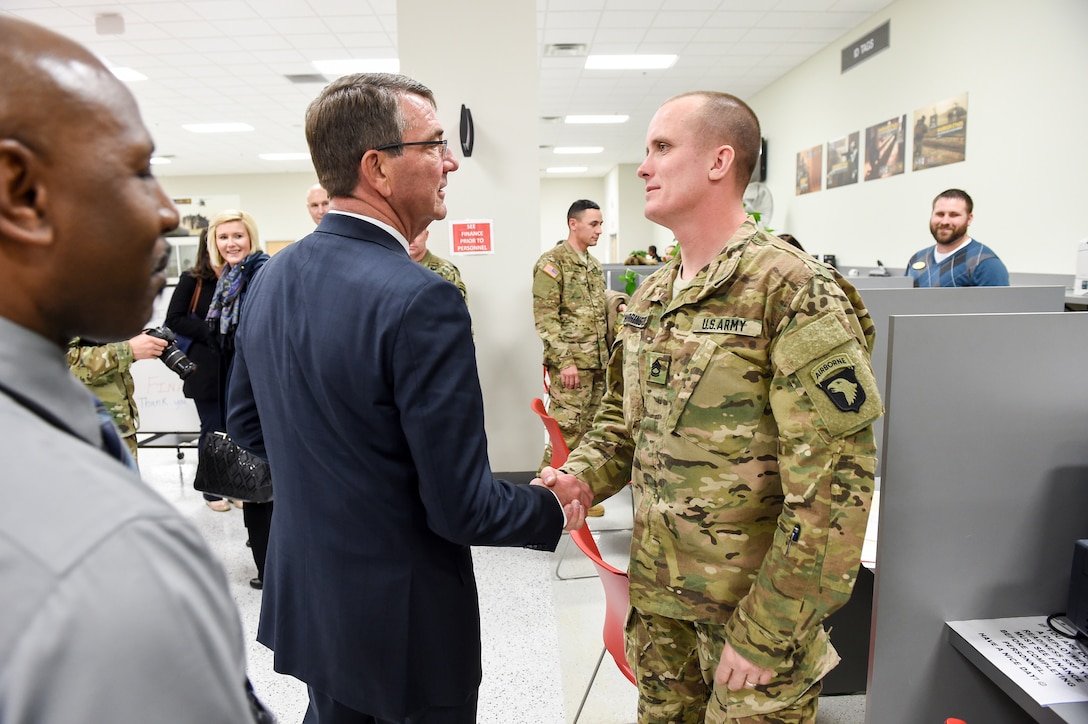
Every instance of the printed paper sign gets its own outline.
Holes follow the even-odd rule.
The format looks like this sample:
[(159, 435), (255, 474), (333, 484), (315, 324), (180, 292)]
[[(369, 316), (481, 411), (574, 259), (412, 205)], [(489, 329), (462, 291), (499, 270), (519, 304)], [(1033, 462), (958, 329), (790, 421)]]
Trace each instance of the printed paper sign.
[(1050, 629), (1043, 618), (1036, 617), (1014, 618), (947, 622), (950, 627), (1042, 706), (1088, 701), (1088, 658), (1075, 641), (1061, 636)]
[(493, 254), (492, 225), (492, 220), (465, 220), (450, 222), (451, 244), (451, 255), (483, 254)]

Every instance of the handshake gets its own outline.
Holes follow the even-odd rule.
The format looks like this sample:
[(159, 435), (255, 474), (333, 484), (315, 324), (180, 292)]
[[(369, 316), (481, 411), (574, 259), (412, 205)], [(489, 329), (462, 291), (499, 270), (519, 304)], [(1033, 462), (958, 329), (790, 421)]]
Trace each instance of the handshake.
[(530, 484), (548, 487), (555, 493), (563, 507), (567, 520), (564, 530), (568, 531), (578, 529), (584, 525), (586, 514), (593, 502), (593, 494), (590, 487), (573, 475), (562, 472), (551, 467), (546, 467), (541, 470), (540, 477), (533, 479)]

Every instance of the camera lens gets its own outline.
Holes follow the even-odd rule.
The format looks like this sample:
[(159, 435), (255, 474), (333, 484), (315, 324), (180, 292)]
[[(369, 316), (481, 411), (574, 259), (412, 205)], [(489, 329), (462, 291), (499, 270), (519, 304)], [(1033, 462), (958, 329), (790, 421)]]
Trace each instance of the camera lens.
[(160, 358), (168, 368), (175, 372), (181, 379), (185, 379), (196, 369), (196, 365), (177, 347), (176, 343), (171, 342), (166, 348)]

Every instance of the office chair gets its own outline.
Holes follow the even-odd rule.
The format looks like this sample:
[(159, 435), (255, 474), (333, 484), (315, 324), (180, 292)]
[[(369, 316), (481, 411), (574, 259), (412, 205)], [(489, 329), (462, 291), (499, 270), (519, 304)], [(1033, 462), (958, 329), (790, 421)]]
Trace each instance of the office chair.
[(604, 560), (592, 535), (592, 532), (587, 525), (570, 532), (570, 536), (577, 546), (592, 562), (604, 588), (606, 609), (603, 630), (604, 645), (591, 678), (586, 688), (574, 720), (576, 724), (587, 700), (590, 691), (598, 673), (606, 651), (610, 653), (620, 671), (632, 684), (636, 683), (633, 672), (625, 656), (625, 624), (629, 607), (629, 582), (627, 573), (616, 568)]
[[(547, 413), (543, 400), (539, 398), (534, 398), (531, 403), (531, 409), (539, 416), (545, 427), (552, 446), (550, 465), (555, 468), (560, 467), (568, 459), (569, 451), (556, 420)], [(558, 556), (555, 572), (555, 577), (559, 580), (573, 580), (589, 578), (594, 574), (574, 575), (566, 576), (560, 573), (569, 539), (562, 540), (557, 550)], [(597, 532), (604, 532), (627, 531), (630, 527), (620, 527), (601, 530)], [(632, 494), (632, 519), (634, 512), (634, 502)]]
[[(531, 410), (539, 416), (544, 425), (551, 443), (551, 450), (550, 465), (554, 468), (560, 467), (567, 459), (569, 451), (556, 420), (547, 413), (543, 399), (534, 398), (531, 403)], [(564, 576), (559, 573), (563, 561), (563, 557), (569, 538), (561, 542), (555, 573), (556, 578), (560, 580), (569, 580), (592, 577), (592, 575), (572, 576)]]

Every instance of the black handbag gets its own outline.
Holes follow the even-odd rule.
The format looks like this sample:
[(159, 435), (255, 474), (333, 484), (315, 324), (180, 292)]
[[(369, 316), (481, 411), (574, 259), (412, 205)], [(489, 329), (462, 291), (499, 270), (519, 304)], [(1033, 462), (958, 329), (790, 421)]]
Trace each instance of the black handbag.
[(223, 432), (214, 432), (206, 436), (199, 451), (198, 464), (193, 487), (198, 491), (247, 502), (264, 503), (272, 500), (272, 481), (268, 463), (237, 445)]

